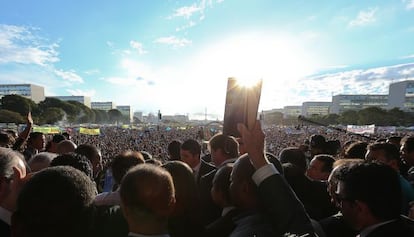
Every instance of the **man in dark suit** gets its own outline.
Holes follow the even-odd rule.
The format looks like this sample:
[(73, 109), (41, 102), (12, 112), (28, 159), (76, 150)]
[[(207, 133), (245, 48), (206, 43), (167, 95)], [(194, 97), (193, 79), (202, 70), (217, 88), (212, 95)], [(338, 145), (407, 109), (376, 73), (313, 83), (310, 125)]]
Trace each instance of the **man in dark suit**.
[[(209, 149), (211, 154), (211, 158), (213, 163), (215, 167), (220, 168), (223, 163), (227, 163), (233, 161), (237, 158), (239, 153), (238, 148), (238, 144), (237, 140), (233, 137), (218, 133), (211, 138), (209, 142)], [(208, 225), (215, 220), (220, 217), (221, 213), (221, 208), (214, 203), (212, 199), (211, 192), (212, 185), (213, 179), (218, 169), (215, 169), (201, 177), (199, 184), (200, 202), (201, 206), (202, 220), (204, 225)]]
[(200, 159), (201, 151), (201, 147), (199, 143), (195, 140), (191, 139), (187, 139), (181, 146), (180, 151), (181, 160), (190, 166), (194, 173), (195, 178), (197, 185), (198, 185), (202, 176), (210, 172), (216, 168), (212, 165)]
[(121, 203), (122, 210), (129, 227), (129, 236), (168, 236), (168, 218), (174, 210), (175, 206), (175, 192), (172, 177), (167, 171), (160, 167), (149, 164), (143, 164), (134, 167), (126, 174), (122, 181), (120, 189)]
[(355, 229), (359, 231), (359, 236), (364, 237), (396, 236), (403, 237), (414, 236), (414, 222), (400, 215), (401, 205), (401, 188), (398, 173), (387, 165), (375, 163), (360, 163), (343, 170), (344, 172), (338, 176), (339, 183), (337, 187), (336, 196), (345, 220)]
[[(230, 188), (235, 205), (247, 211), (261, 210), (252, 218), (245, 216), (236, 223), (238, 224), (234, 232), (229, 236), (245, 236), (244, 233), (251, 234), (247, 236), (252, 236), (259, 229), (264, 233), (269, 233), (268, 227), (271, 226), (271, 236), (284, 236), (286, 233), (295, 234), (299, 236), (314, 236), (314, 232), (309, 218), (304, 210), (303, 206), (297, 198), (292, 190), (277, 170), (274, 165), (267, 160), (264, 150), (264, 143), (265, 137), (258, 120), (253, 128), (250, 131), (244, 124), (238, 124), (238, 129), (242, 136), (242, 140), (248, 155), (241, 156), (235, 164), (231, 176), (231, 181)], [(256, 226), (260, 228), (253, 228), (247, 229)], [(256, 185), (256, 190), (253, 186)]]
[(24, 158), (21, 154), (14, 151), (8, 148), (0, 148), (0, 236), (8, 237), (10, 236), (11, 214), (15, 211), (16, 205), (16, 201), (20, 190), (24, 182), (26, 175), (26, 167), (24, 163)]

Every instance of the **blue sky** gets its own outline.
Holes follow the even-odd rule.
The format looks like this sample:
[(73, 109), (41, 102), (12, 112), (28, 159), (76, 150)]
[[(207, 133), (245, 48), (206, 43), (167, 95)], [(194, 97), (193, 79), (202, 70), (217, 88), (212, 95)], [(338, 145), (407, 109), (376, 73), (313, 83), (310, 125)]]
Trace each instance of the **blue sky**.
[(203, 114), (206, 108), (212, 119), (223, 117), (227, 77), (256, 79), (264, 78), (260, 108), (265, 110), (290, 105), (299, 105), (305, 101), (330, 101), (333, 94), (364, 94), (387, 93), (390, 82), (414, 78), (414, 0), (372, 1), (334, 1), (324, 0), (312, 1), (238, 0), (164, 1), (158, 0), (148, 1), (140, 0), (104, 1), (0, 0), (0, 83), (32, 83), (44, 86), (47, 95), (87, 95), (92, 97), (92, 101), (113, 101), (118, 105), (131, 105), (135, 111), (151, 112), (156, 113), (159, 109), (165, 114), (189, 114), (191, 118)]

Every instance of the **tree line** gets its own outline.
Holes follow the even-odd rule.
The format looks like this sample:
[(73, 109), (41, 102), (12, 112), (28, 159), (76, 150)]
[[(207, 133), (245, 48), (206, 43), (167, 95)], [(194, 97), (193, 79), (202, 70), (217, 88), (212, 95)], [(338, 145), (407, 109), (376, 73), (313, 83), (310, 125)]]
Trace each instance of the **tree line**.
[(0, 100), (0, 123), (17, 123), (15, 124), (25, 123), (25, 119), (29, 111), (31, 112), (35, 124), (55, 124), (60, 121), (68, 123), (94, 123), (98, 124), (120, 122), (124, 122), (129, 123), (129, 118), (116, 109), (112, 109), (108, 111), (92, 109), (77, 101), (63, 101), (59, 99), (49, 97), (37, 104), (33, 100), (17, 95), (5, 95)]
[[(369, 107), (358, 111), (356, 110), (347, 110), (340, 114), (316, 115), (309, 116), (308, 119), (317, 123), (328, 125), (340, 125), (338, 124), (347, 125), (363, 125), (374, 124), (378, 126), (401, 126), (408, 127), (414, 125), (414, 114), (409, 112), (405, 112), (398, 108), (387, 110), (377, 107)], [(294, 117), (284, 117), (281, 112), (272, 112), (264, 116), (264, 123), (267, 125), (277, 124), (278, 125), (299, 125), (307, 122), (303, 122)]]

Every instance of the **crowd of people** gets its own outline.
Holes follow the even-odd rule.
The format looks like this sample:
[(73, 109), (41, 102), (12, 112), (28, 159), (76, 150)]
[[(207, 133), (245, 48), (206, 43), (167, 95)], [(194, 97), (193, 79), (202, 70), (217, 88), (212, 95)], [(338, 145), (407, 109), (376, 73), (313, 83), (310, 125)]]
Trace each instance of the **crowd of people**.
[(240, 123), (238, 127), (241, 137), (237, 138), (217, 132), (200, 134), (200, 127), (179, 128), (127, 129), (113, 126), (100, 128), (101, 134), (96, 136), (81, 134), (76, 132), (50, 135), (31, 131), (33, 122), (28, 115), (26, 129), (20, 133), (4, 130), (0, 131), (0, 221), (0, 236), (229, 236), (233, 237), (254, 236), (342, 236), (346, 237), (405, 236), (414, 236), (414, 142), (414, 137), (410, 134), (384, 134), (368, 137), (351, 134), (324, 127), (309, 126), (293, 127), (262, 127), (258, 120), (254, 128), (248, 129)]

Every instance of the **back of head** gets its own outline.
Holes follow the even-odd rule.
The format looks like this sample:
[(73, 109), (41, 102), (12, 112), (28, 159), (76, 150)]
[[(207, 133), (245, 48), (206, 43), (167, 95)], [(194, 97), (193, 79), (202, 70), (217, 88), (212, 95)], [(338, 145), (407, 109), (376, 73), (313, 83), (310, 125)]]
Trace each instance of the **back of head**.
[(162, 167), (168, 171), (171, 175), (173, 180), (175, 191), (176, 203), (175, 214), (180, 214), (184, 212), (190, 213), (188, 212), (196, 211), (191, 207), (196, 207), (198, 204), (198, 195), (197, 186), (194, 178), (192, 169), (185, 163), (180, 161), (172, 161), (165, 163)]
[(369, 145), (367, 149), (369, 151), (382, 151), (384, 155), (388, 162), (389, 161), (394, 160), (398, 162), (400, 161), (400, 156), (399, 149), (394, 145), (390, 143), (372, 143), (374, 144)]
[(95, 197), (96, 190), (91, 180), (81, 172), (71, 167), (52, 167), (43, 170), (33, 176), (26, 184), (23, 188), (18, 198), (17, 205), (17, 211), (14, 213), (13, 220), (18, 232), (20, 232), (20, 236), (47, 236), (88, 236), (87, 232), (90, 227), (91, 210), (91, 206)]
[(188, 151), (192, 154), (195, 155), (200, 155), (201, 153), (201, 146), (196, 140), (192, 139), (188, 139), (181, 144), (181, 148), (180, 149)]
[(137, 152), (128, 151), (120, 154), (115, 157), (112, 162), (111, 165), (112, 172), (115, 183), (120, 184), (120, 183), (122, 179), (129, 169), (139, 164), (141, 164), (145, 163), (144, 159), (141, 153)]
[(181, 160), (180, 157), (180, 152), (181, 142), (178, 140), (173, 140), (168, 144), (168, 148), (169, 160)]
[(73, 141), (69, 140), (62, 140), (62, 141), (58, 143), (57, 148), (57, 153), (59, 154), (63, 154), (73, 152), (76, 150), (77, 146)]
[(314, 149), (319, 149), (324, 150), (326, 146), (326, 139), (323, 135), (315, 134), (311, 136), (310, 141), (310, 146), (311, 150)]
[(14, 174), (13, 167), (17, 165), (19, 161), (24, 162), (24, 160), (23, 156), (19, 153), (9, 148), (6, 148), (0, 147), (0, 178), (10, 178)]
[(94, 145), (88, 144), (81, 144), (76, 148), (74, 152), (79, 154), (83, 155), (91, 161), (97, 156), (99, 155), (99, 151)]
[(28, 164), (32, 172), (37, 172), (45, 168), (49, 167), (51, 162), (57, 155), (58, 154), (47, 152), (41, 152), (32, 157), (28, 162)]
[(55, 143), (59, 143), (64, 140), (66, 140), (66, 138), (61, 134), (55, 134), (52, 139), (53, 142)]
[(171, 175), (167, 171), (160, 167), (149, 164), (143, 164), (134, 167), (128, 171), (122, 180), (120, 190), (121, 201), (123, 210), (128, 222), (133, 221), (136, 223), (157, 221), (166, 221), (167, 218), (173, 210), (175, 202), (175, 194), (174, 187)]
[(345, 158), (350, 158), (365, 159), (365, 157), (367, 150), (368, 143), (364, 142), (352, 142), (347, 148), (344, 155)]
[[(219, 205), (221, 204), (225, 204), (226, 203), (231, 205), (232, 201), (231, 202), (230, 192), (229, 187), (230, 189), (230, 178), (233, 167), (233, 163), (227, 163), (220, 167), (217, 171), (213, 179), (212, 184), (212, 195), (214, 202)], [(217, 201), (215, 198), (215, 194), (213, 196), (213, 191), (214, 193), (220, 193), (221, 195), (224, 203), (217, 203)]]
[(335, 161), (334, 157), (332, 155), (322, 154), (318, 154), (320, 155), (316, 155), (313, 159), (320, 161), (323, 165), (321, 171), (326, 173), (330, 173), (333, 169), (333, 165)]
[(255, 171), (255, 169), (251, 163), (248, 154), (244, 154), (238, 158), (234, 164), (233, 169), (231, 175), (231, 185), (230, 190), (232, 201), (236, 206), (242, 209), (248, 209), (257, 208), (257, 203), (258, 193), (257, 187), (253, 181), (252, 176)]
[(338, 177), (339, 182), (343, 182), (344, 184), (345, 195), (347, 199), (364, 202), (368, 206), (369, 210), (374, 217), (381, 221), (384, 221), (398, 218), (401, 210), (401, 190), (399, 178), (397, 172), (388, 166), (384, 164), (366, 162), (353, 164), (347, 169), (343, 169), (341, 174)]
[(226, 156), (230, 159), (231, 158), (237, 158), (239, 155), (239, 145), (237, 141), (234, 137), (225, 135), (220, 133), (219, 133), (215, 135), (210, 139), (209, 144), (210, 149), (214, 151), (218, 149), (221, 149)]
[(2, 131), (0, 133), (0, 147), (6, 147), (6, 148), (10, 147), (11, 143), (12, 140), (10, 135)]
[(306, 157), (302, 150), (299, 149), (295, 147), (290, 147), (282, 150), (279, 155), (279, 159), (282, 164), (286, 163), (290, 163), (294, 165), (300, 169), (304, 173), (305, 173), (307, 168), (307, 164)]
[(93, 179), (93, 174), (91, 165), (89, 160), (84, 156), (80, 154), (74, 153), (68, 153), (66, 154), (60, 155), (56, 157), (51, 161), (50, 165), (51, 167), (60, 166), (70, 166), (78, 170), (83, 172), (84, 174), (92, 179)]
[(32, 144), (35, 140), (44, 135), (42, 134), (44, 133), (38, 132), (31, 132), (29, 135), (29, 137), (27, 141), (28, 144)]

